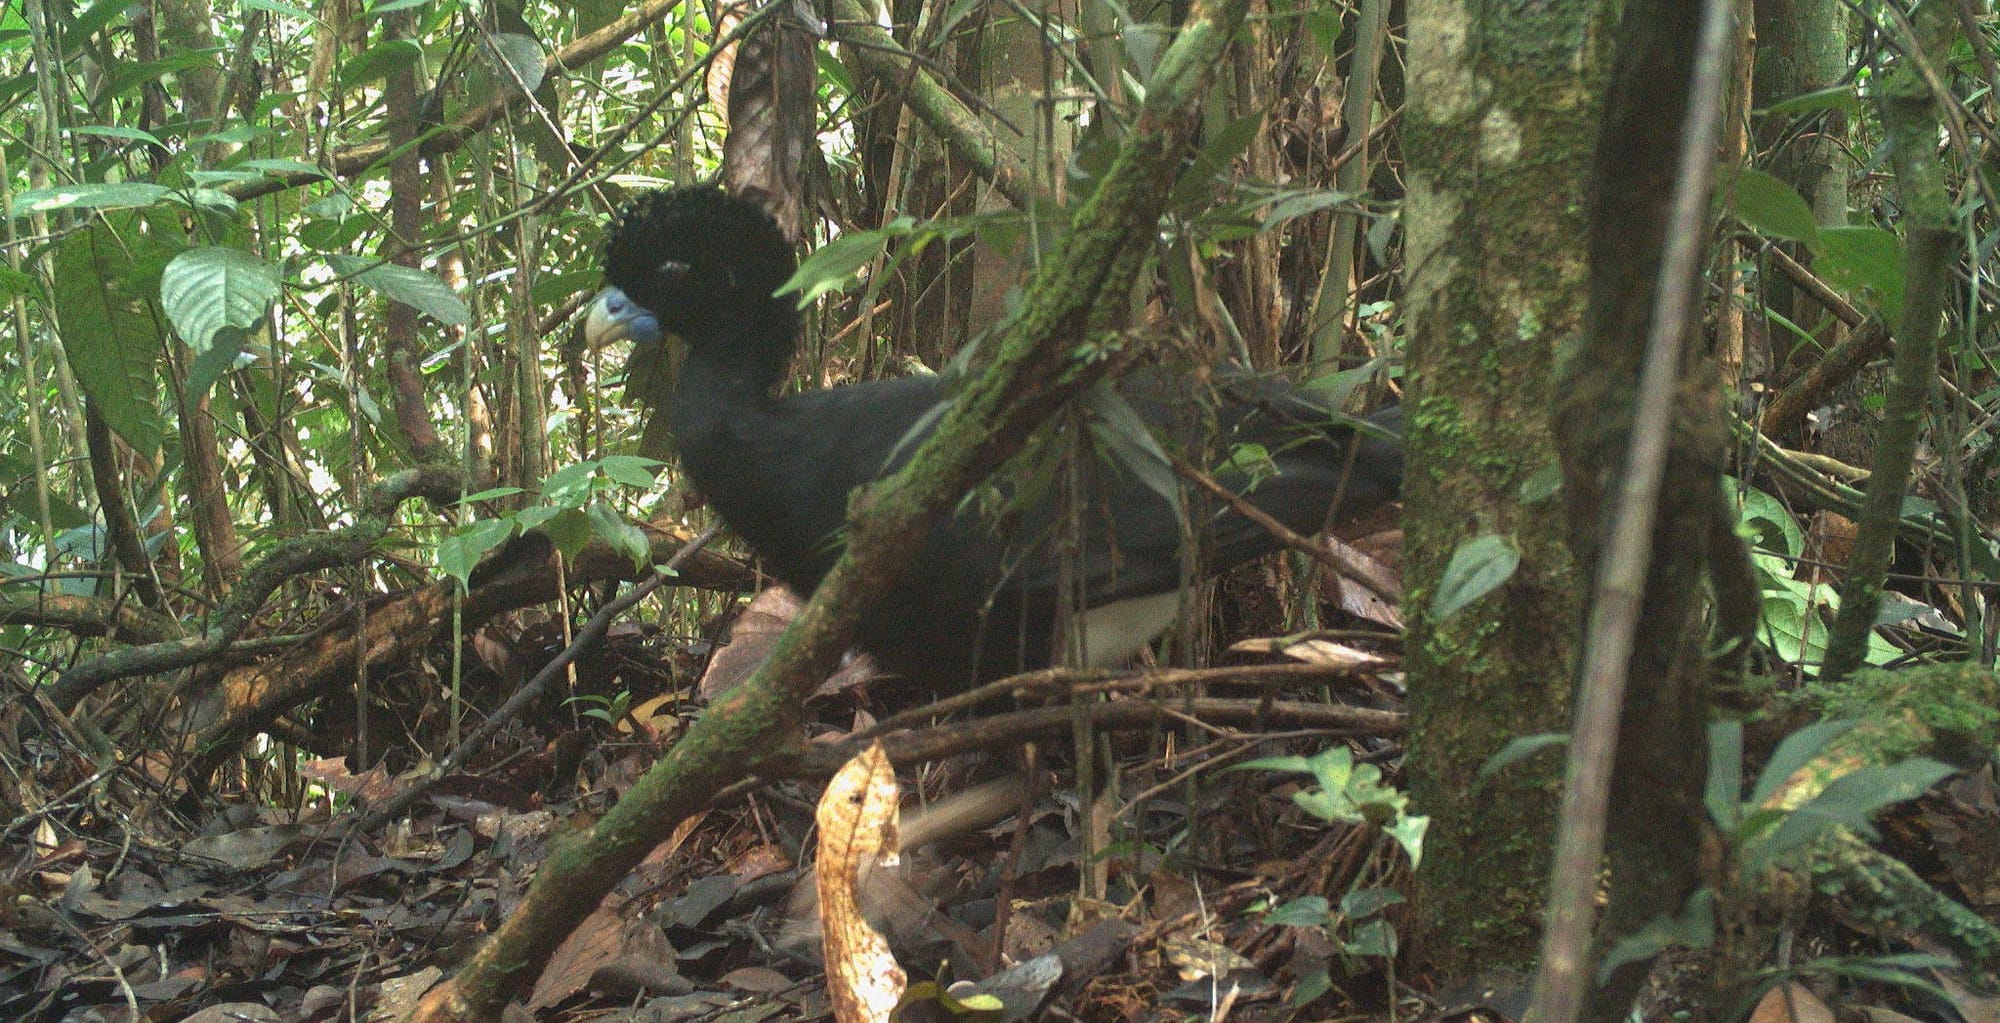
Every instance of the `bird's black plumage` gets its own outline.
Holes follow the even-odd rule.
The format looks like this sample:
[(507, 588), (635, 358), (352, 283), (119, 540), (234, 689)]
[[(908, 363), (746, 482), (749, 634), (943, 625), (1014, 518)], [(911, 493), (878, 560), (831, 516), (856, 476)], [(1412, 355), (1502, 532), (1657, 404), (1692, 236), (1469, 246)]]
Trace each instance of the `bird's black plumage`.
[[(645, 344), (677, 334), (689, 348), (668, 416), (685, 472), (777, 577), (804, 595), (813, 591), (840, 554), (849, 493), (900, 465), (928, 431), (949, 391), (940, 377), (909, 377), (774, 398), (797, 344), (799, 320), (791, 302), (772, 293), (795, 270), (792, 249), (771, 219), (755, 206), (710, 187), (684, 187), (643, 195), (616, 220), (603, 247), (608, 290), (591, 315), (595, 335), (626, 334)], [(1059, 607), (1105, 608), (1083, 626), (1088, 661), (1113, 664), (1170, 622), (1187, 566), (1183, 538), (1194, 537), (1209, 570), (1220, 570), (1279, 549), (1270, 532), (1232, 511), (1191, 499), (1179, 508), (1158, 493), (1159, 480), (1086, 451), (1071, 476), (1079, 509), (1072, 546), (1057, 543), (1060, 502), (1052, 489), (1017, 481), (997, 501), (971, 501), (933, 530), (902, 584), (865, 616), (857, 642), (892, 671), (949, 686), (1057, 661)], [(1215, 469), (1216, 478), (1295, 531), (1313, 533), (1327, 523), (1338, 495), (1340, 516), (1366, 512), (1397, 496), (1402, 475), (1399, 446), (1346, 424), (1314, 396), (1277, 381), (1232, 371), (1185, 375), (1149, 368), (1118, 383), (1121, 398), (1170, 446)], [(1261, 469), (1235, 468), (1231, 453), (1266, 451)], [(1391, 433), (1400, 429), (1400, 414), (1394, 408), (1374, 418)], [(1058, 599), (1065, 584), (1079, 600)]]

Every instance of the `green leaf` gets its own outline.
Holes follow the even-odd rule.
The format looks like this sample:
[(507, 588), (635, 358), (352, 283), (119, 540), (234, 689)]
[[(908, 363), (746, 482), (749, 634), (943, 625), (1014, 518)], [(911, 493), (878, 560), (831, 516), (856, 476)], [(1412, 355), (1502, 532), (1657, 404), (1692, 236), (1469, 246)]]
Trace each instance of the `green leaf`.
[(591, 532), (611, 546), (613, 550), (625, 554), (631, 561), (635, 569), (643, 569), (651, 558), (650, 544), (645, 533), (613, 508), (603, 503), (593, 503), (588, 511)]
[(1442, 575), (1432, 605), (1432, 615), (1439, 620), (1446, 619), (1503, 585), (1519, 567), (1520, 551), (1511, 537), (1494, 534), (1485, 534), (1465, 541), (1455, 550)]
[(1566, 745), (1569, 737), (1560, 733), (1544, 733), (1533, 735), (1515, 737), (1489, 758), (1478, 770), (1476, 780), (1483, 781), (1508, 767), (1545, 749), (1562, 747)]
[(579, 508), (568, 507), (562, 509), (547, 521), (543, 528), (551, 540), (564, 555), (573, 557), (590, 539), (592, 526), (588, 518)]
[(640, 490), (650, 490), (657, 482), (653, 469), (665, 465), (661, 460), (630, 455), (611, 455), (601, 460), (598, 465), (605, 477), (618, 484)]
[(473, 569), (486, 554), (508, 540), (514, 532), (515, 524), (510, 518), (477, 520), (462, 527), (446, 537), (439, 543), (437, 554), (438, 567), (465, 586)]
[(1400, 813), (1397, 818), (1384, 826), (1384, 833), (1403, 847), (1413, 869), (1421, 866), (1424, 840), (1430, 820), (1428, 816)]
[(300, 6), (283, 3), (278, 0), (236, 0), (236, 5), (241, 8), (261, 10), (307, 22), (315, 22), (319, 20), (312, 12)]
[(1340, 907), (1342, 915), (1353, 921), (1373, 916), (1388, 908), (1405, 903), (1407, 899), (1397, 889), (1386, 887), (1371, 887), (1352, 891), (1342, 897)]
[(1955, 772), (1952, 767), (1926, 758), (1914, 757), (1893, 765), (1861, 768), (1832, 781), (1812, 800), (1788, 814), (1766, 843), (1760, 843), (1757, 851), (1760, 866), (1839, 827), (1872, 838), (1875, 834), (1871, 818), (1875, 812), (1889, 805), (1918, 797), (1937, 782)]
[(1305, 758), (1293, 755), (1256, 759), (1228, 767), (1227, 771), (1246, 770), (1267, 770), (1297, 773), (1309, 773), (1312, 768)]
[(1536, 504), (1553, 496), (1561, 490), (1563, 480), (1560, 466), (1552, 463), (1541, 466), (1527, 475), (1521, 482), (1517, 491), (1519, 500), (1524, 504)]
[(343, 67), (340, 76), (342, 87), (350, 87), (384, 78), (422, 60), (423, 52), (419, 43), (409, 39), (393, 39), (374, 45)]
[(165, 145), (158, 137), (151, 133), (135, 127), (108, 125), (104, 126), (83, 126), (70, 129), (71, 133), (121, 139), (131, 141), (143, 142), (164, 149)]
[(257, 325), (282, 292), (277, 270), (252, 253), (225, 247), (200, 247), (182, 252), (167, 264), (161, 282), (161, 299), (165, 312), (186, 343), (198, 353), (209, 348), (219, 332), (231, 328), (246, 330)]
[(1179, 521), (1185, 514), (1181, 491), (1169, 459), (1144, 421), (1117, 390), (1101, 382), (1086, 394), (1084, 406), (1092, 415), (1089, 424), (1090, 433), (1103, 444), (1115, 463), (1161, 497)]
[(1203, 202), (1216, 191), (1223, 173), (1257, 136), (1263, 125), (1264, 113), (1260, 110), (1236, 119), (1216, 130), (1208, 133), (1201, 152), (1179, 177), (1172, 189), (1168, 203), (1169, 209), (1187, 209)]
[(62, 329), (62, 343), (77, 379), (109, 426), (141, 453), (157, 451), (167, 431), (158, 404), (157, 365), (161, 350), (160, 326), (149, 298), (151, 279), (132, 270), (146, 248), (160, 245), (141, 234), (138, 216), (127, 214), (114, 220), (108, 217), (66, 237), (58, 244), (54, 268), (53, 300)]
[(1375, 919), (1367, 921), (1354, 928), (1353, 933), (1343, 941), (1345, 951), (1352, 955), (1382, 958), (1394, 958), (1397, 950), (1397, 937), (1394, 927), (1386, 920)]
[(523, 488), (514, 486), (500, 486), (486, 489), (467, 495), (458, 502), (461, 506), (470, 505), (503, 497), (511, 496), (525, 492)]
[(879, 230), (846, 233), (816, 250), (803, 261), (793, 275), (777, 289), (777, 294), (799, 293), (798, 306), (804, 309), (823, 294), (844, 292), (861, 282), (856, 273), (883, 254), (890, 239), (911, 234), (915, 221), (903, 215)]
[(1671, 947), (1706, 948), (1714, 941), (1714, 889), (1701, 888), (1690, 896), (1677, 915), (1656, 917), (1637, 932), (1620, 939), (1605, 955), (1599, 966), (1598, 983), (1603, 983), (1618, 966), (1648, 959)]
[(276, 174), (285, 175), (296, 174), (311, 175), (324, 178), (329, 176), (326, 171), (316, 165), (293, 159), (279, 158), (244, 159), (238, 166), (267, 174)]
[(231, 248), (205, 247), (184, 251), (167, 264), (161, 280), (161, 300), (166, 313), (195, 356), (190, 367), (188, 389), (196, 401), (206, 397), (212, 384), (235, 363), (247, 331), (261, 321), (282, 290), (276, 270), (251, 253)]
[(1325, 896), (1309, 895), (1290, 900), (1269, 912), (1264, 919), (1265, 924), (1279, 926), (1322, 927), (1328, 925), (1331, 920), (1331, 907)]
[(1267, 230), (1287, 221), (1351, 202), (1355, 197), (1350, 193), (1320, 190), (1288, 195), (1273, 205), (1262, 221), (1262, 229)]
[(1740, 822), (1741, 814), (1743, 727), (1740, 721), (1726, 720), (1713, 723), (1709, 729), (1709, 766), (1704, 801), (1712, 821), (1726, 833), (1733, 833)]
[(1293, 1008), (1298, 1009), (1303, 1008), (1333, 990), (1330, 973), (1325, 967), (1307, 968), (1298, 978), (1291, 1000)]
[(1791, 733), (1782, 740), (1761, 773), (1748, 801), (1753, 806), (1761, 806), (1769, 800), (1782, 784), (1819, 754), (1832, 740), (1852, 729), (1857, 722), (1845, 720), (1829, 720), (1812, 724)]
[[(1753, 488), (1740, 488), (1741, 509), (1740, 518), (1742, 525), (1749, 529), (1738, 529), (1759, 547), (1789, 557), (1797, 557), (1804, 549), (1805, 537), (1794, 516), (1776, 498), (1761, 490)], [(1769, 529), (1754, 528), (1759, 524), (1767, 525)]]
[(48, 298), (40, 280), (33, 275), (0, 263), (0, 300), (6, 300), (18, 295), (26, 298), (38, 304), (46, 304)]
[(161, 185), (142, 182), (122, 182), (118, 183), (88, 183), (27, 189), (15, 194), (14, 213), (17, 218), (35, 212), (46, 212), (64, 209), (115, 209), (147, 207), (166, 200), (173, 191)]
[(1745, 169), (1737, 177), (1734, 188), (1737, 217), (1744, 223), (1765, 234), (1784, 239), (1803, 241), (1816, 248), (1819, 231), (1810, 207), (1792, 186), (1769, 174), (1752, 169)]
[(352, 276), (357, 283), (391, 300), (403, 303), (448, 326), (465, 326), (470, 320), (469, 308), (442, 279), (423, 270), (391, 264), (370, 265), (371, 261), (352, 256), (335, 254), (328, 259), (338, 273)]
[(1900, 240), (1893, 232), (1877, 227), (1828, 227), (1820, 232), (1820, 245), (1813, 264), (1813, 270), (1835, 288), (1851, 296), (1858, 296), (1879, 309), (1885, 320), (1893, 324), (1900, 313), (1904, 286), (1904, 251)]
[(314, 218), (307, 220), (298, 227), (295, 236), (300, 243), (310, 248), (329, 253), (337, 253), (344, 249), (370, 226), (366, 217), (329, 218)]
[(545, 478), (541, 489), (542, 501), (557, 507), (580, 508), (591, 493), (591, 483), (596, 473), (598, 465), (597, 461), (586, 461), (557, 468)]
[(1858, 116), (1861, 112), (1860, 104), (1852, 84), (1843, 84), (1810, 92), (1780, 101), (1761, 113), (1771, 115), (1788, 115), (1834, 109), (1839, 109)]
[[(1803, 596), (1786, 591), (1766, 592), (1763, 604), (1763, 621), (1770, 644), (1782, 660), (1807, 667), (1809, 673), (1824, 656), (1826, 628)], [(1779, 584), (1789, 586), (1784, 579), (1778, 579)]]
[(496, 75), (506, 92), (511, 94), (523, 91), (532, 93), (539, 88), (546, 72), (546, 61), (541, 43), (535, 37), (520, 33), (497, 33), (485, 39), (491, 48), (482, 47), (482, 53), (496, 65)]

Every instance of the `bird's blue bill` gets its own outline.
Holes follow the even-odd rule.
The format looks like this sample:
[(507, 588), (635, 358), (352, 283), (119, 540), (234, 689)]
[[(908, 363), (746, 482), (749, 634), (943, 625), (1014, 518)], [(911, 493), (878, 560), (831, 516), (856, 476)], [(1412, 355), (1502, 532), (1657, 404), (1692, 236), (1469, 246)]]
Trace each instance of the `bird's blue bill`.
[(653, 313), (630, 300), (622, 290), (616, 287), (607, 287), (592, 304), (584, 325), (585, 338), (591, 349), (599, 348), (619, 340), (629, 340), (639, 345), (657, 344), (663, 335), (658, 319)]

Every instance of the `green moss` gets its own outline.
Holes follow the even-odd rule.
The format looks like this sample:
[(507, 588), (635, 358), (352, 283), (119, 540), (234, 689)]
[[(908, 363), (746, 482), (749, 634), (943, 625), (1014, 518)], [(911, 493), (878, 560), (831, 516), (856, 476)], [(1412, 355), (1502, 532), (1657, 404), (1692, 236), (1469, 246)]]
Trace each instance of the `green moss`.
[(1889, 763), (1922, 752), (1951, 757), (1953, 751), (1990, 751), (2000, 739), (2000, 677), (1972, 662), (1913, 666), (1896, 670), (1872, 669), (1858, 671), (1840, 682), (1812, 684), (1803, 695), (1823, 716), (1862, 722), (1844, 741), (1873, 760)]

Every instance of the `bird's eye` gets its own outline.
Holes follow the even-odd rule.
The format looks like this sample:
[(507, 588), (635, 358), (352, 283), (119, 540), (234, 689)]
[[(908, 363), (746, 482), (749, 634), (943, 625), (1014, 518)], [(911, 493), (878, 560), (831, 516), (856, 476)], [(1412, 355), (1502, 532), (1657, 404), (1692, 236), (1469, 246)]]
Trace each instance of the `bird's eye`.
[(677, 280), (691, 275), (692, 268), (690, 264), (684, 261), (670, 259), (662, 262), (654, 269), (657, 277), (663, 280)]

